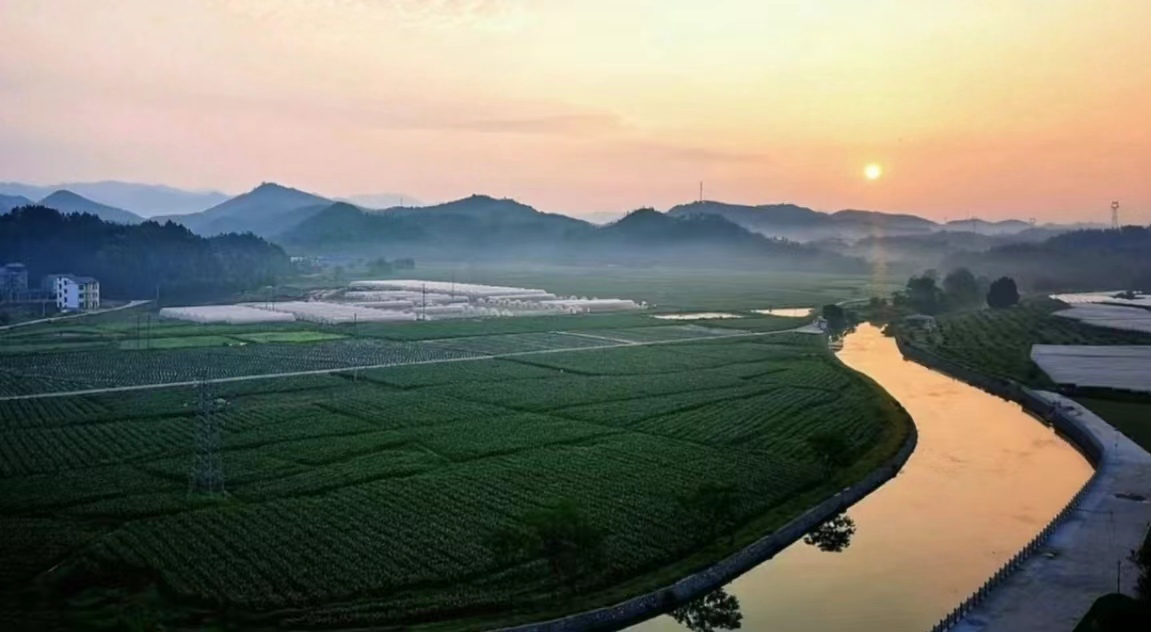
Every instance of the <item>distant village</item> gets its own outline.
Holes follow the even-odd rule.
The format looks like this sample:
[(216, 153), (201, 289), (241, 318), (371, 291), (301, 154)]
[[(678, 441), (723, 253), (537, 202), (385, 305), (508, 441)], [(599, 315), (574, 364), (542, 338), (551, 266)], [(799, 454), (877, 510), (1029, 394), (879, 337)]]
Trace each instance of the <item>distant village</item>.
[(27, 267), (23, 263), (14, 262), (4, 265), (0, 270), (0, 303), (12, 305), (40, 306), (46, 310), (48, 306), (54, 304), (56, 310), (62, 312), (71, 312), (98, 309), (100, 305), (100, 285), (98, 280), (92, 277), (66, 273), (52, 274), (42, 277), (38, 286), (30, 285)]

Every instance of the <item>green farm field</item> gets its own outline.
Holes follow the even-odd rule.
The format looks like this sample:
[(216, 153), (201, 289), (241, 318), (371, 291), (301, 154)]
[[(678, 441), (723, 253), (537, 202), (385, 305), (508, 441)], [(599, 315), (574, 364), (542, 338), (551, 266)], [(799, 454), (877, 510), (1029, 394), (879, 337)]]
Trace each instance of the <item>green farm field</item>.
[(930, 334), (918, 331), (902, 333), (908, 340), (939, 355), (990, 376), (1014, 380), (1030, 386), (1049, 387), (1053, 385), (1047, 377), (1030, 359), (1030, 349), (1035, 344), (1082, 345), (1108, 345), (1151, 344), (1151, 334), (1090, 326), (1077, 321), (1052, 315), (1054, 311), (1067, 308), (1065, 304), (1047, 298), (1036, 298), (1006, 310), (987, 309), (946, 314), (937, 317), (938, 331)]
[[(754, 315), (751, 308), (816, 305), (865, 293), (865, 281), (782, 280), (758, 294), (750, 274), (711, 288), (699, 279), (661, 285), (659, 271), (619, 272), (619, 276), (497, 277), (489, 270), (476, 282), (536, 285), (562, 293), (634, 297), (655, 302), (659, 311), (721, 309), (745, 316), (734, 320), (659, 321), (644, 313), (326, 326), (306, 323), (219, 325), (162, 321), (146, 310), (0, 332), (0, 527), (0, 616), (37, 628), (199, 627), (469, 630), (544, 619), (610, 604), (670, 583), (740, 549), (871, 470), (897, 451), (911, 425), (904, 412), (870, 382), (838, 363), (820, 335), (790, 333), (807, 319)], [(604, 535), (598, 562), (573, 578), (558, 579), (538, 553), (497, 554), (492, 543), (500, 532), (553, 505), (571, 507)], [(189, 492), (199, 397), (224, 400), (220, 454), (228, 491), (212, 496)], [(718, 533), (684, 502), (706, 487), (734, 490), (730, 524)], [(812, 447), (818, 435), (842, 438), (846, 452), (831, 466)]]
[[(259, 627), (344, 628), (375, 625), (461, 630), (536, 619), (608, 604), (669, 582), (720, 559), (870, 470), (899, 447), (909, 422), (887, 397), (833, 359), (819, 336), (785, 333), (697, 340), (698, 326), (611, 329), (611, 335), (662, 343), (598, 347), (552, 353), (522, 353), (569, 347), (571, 334), (529, 333), (425, 341), (443, 353), (517, 355), (212, 385), (214, 397), (224, 398), (222, 456), (228, 492), (223, 498), (188, 495), (197, 391), (192, 387), (0, 401), (0, 522), (7, 537), (0, 546), (0, 610), (46, 626), (120, 626), (124, 619), (179, 626), (225, 623)], [(603, 562), (571, 584), (558, 584), (541, 558), (496, 558), (487, 545), (497, 530), (554, 503), (569, 503), (605, 532)], [(704, 484), (735, 486), (735, 523), (718, 541), (680, 502)], [(160, 357), (212, 353), (236, 354), (263, 349), (306, 350), (349, 341), (115, 352), (108, 366), (131, 357)], [(831, 472), (820, 465), (807, 439), (824, 431), (846, 440), (851, 456)]]

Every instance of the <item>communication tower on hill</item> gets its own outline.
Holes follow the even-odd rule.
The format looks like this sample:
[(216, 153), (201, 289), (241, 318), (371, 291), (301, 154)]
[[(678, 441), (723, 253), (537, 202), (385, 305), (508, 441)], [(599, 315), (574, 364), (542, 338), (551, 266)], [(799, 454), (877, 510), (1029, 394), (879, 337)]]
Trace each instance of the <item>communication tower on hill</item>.
[(222, 434), (222, 420), (219, 414), (226, 409), (227, 403), (224, 399), (216, 397), (209, 383), (202, 380), (197, 384), (197, 413), (194, 432), (194, 452), (193, 463), (189, 478), (189, 493), (224, 494), (225, 486), (221, 454)]
[(1111, 204), (1111, 226), (1114, 230), (1120, 228), (1119, 211), (1120, 205), (1118, 201), (1113, 201)]

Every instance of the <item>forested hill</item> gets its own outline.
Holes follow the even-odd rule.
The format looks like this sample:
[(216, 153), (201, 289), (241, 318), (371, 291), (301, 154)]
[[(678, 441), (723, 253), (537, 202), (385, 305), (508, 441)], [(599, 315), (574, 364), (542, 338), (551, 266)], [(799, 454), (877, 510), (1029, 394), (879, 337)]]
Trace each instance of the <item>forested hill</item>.
[(1074, 231), (1055, 236), (1036, 244), (1019, 243), (1000, 246), (981, 253), (967, 253), (951, 257), (944, 267), (966, 266), (977, 273), (993, 277), (1008, 275), (1023, 283), (1026, 288), (1038, 290), (1109, 290), (1132, 289), (1151, 291), (1151, 227), (1126, 226), (1120, 229)]
[(335, 203), (280, 236), (287, 247), (299, 252), (398, 256), (440, 260), (467, 259), (542, 261), (567, 263), (664, 264), (692, 266), (751, 263), (769, 265), (781, 269), (809, 269), (851, 271), (864, 269), (863, 261), (788, 241), (768, 238), (718, 216), (673, 217), (650, 209), (637, 210), (616, 222), (601, 227), (567, 216), (543, 213), (513, 200), (501, 200), (483, 196), (473, 196), (451, 203), (415, 209), (392, 209), (369, 213), (348, 204)]
[(800, 241), (809, 241), (821, 239), (847, 239), (852, 240), (880, 234), (885, 235), (920, 234), (940, 229), (939, 225), (929, 220), (911, 215), (854, 210), (844, 210), (833, 213), (824, 213), (808, 208), (791, 204), (772, 204), (753, 206), (718, 202), (705, 200), (677, 206), (669, 210), (667, 214), (674, 217), (685, 217), (699, 215), (712, 215), (719, 216), (755, 232)]
[(102, 297), (110, 299), (154, 298), (158, 288), (162, 299), (223, 297), (231, 293), (270, 284), (289, 269), (288, 257), (280, 247), (250, 234), (226, 234), (210, 238), (199, 237), (179, 224), (148, 221), (134, 225), (107, 222), (88, 214), (63, 214), (44, 206), (25, 206), (0, 216), (0, 262), (22, 262), (29, 268), (30, 284), (37, 284), (41, 276), (54, 273), (70, 273), (95, 277), (100, 281)]

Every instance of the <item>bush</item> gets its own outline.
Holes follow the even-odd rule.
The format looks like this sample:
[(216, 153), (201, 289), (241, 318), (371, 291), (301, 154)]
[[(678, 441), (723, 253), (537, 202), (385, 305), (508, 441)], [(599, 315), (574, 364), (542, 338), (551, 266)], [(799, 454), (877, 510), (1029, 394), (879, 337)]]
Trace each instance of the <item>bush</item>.
[(1012, 278), (1004, 276), (998, 279), (992, 283), (988, 292), (986, 301), (989, 307), (999, 309), (1006, 309), (1019, 303), (1019, 293), (1015, 282)]

